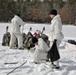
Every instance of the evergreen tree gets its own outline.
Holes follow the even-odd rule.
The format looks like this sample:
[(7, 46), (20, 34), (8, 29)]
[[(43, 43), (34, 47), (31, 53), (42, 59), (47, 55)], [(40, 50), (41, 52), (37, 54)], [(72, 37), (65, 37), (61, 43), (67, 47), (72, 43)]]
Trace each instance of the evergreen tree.
[(67, 0), (67, 3), (72, 5), (73, 4), (76, 2), (76, 0)]
[[(76, 19), (76, 2), (74, 2), (75, 0), (68, 0), (64, 7), (63, 7), (61, 11), (61, 15), (63, 23), (69, 24), (67, 23), (71, 24), (74, 24)], [(73, 3), (71, 2), (73, 1)]]

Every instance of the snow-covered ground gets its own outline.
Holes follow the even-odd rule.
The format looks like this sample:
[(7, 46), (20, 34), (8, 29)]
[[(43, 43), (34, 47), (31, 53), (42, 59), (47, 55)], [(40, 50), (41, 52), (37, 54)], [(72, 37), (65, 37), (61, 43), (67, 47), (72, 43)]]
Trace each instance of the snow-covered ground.
[[(61, 68), (59, 70), (53, 69), (51, 67), (50, 62), (45, 62), (45, 61), (40, 64), (35, 64), (31, 61), (33, 61), (33, 53), (32, 49), (31, 51), (26, 50), (28, 49), (23, 50), (13, 49), (9, 49), (9, 47), (7, 46), (3, 46), (1, 45), (2, 41), (3, 34), (5, 34), (6, 26), (9, 26), (9, 33), (10, 31), (11, 27), (10, 29), (11, 24), (9, 23), (0, 23), (0, 75), (76, 75), (76, 51), (74, 50), (69, 50), (65, 49), (65, 42), (69, 39), (75, 39), (76, 41), (76, 27), (74, 26), (70, 26), (72, 25), (64, 26), (63, 24), (63, 30), (64, 38), (60, 46), (60, 50), (59, 48), (61, 58), (60, 60), (60, 64)], [(45, 24), (32, 24), (26, 23), (24, 27), (24, 28), (23, 32), (27, 33), (28, 32), (30, 27), (32, 27), (32, 31), (31, 31), (32, 33), (36, 31), (37, 29), (42, 30), (42, 29), (45, 25), (45, 28), (44, 34), (45, 34), (49, 35), (50, 27), (50, 26), (48, 23), (47, 25)], [(8, 63), (10, 64), (7, 64)]]

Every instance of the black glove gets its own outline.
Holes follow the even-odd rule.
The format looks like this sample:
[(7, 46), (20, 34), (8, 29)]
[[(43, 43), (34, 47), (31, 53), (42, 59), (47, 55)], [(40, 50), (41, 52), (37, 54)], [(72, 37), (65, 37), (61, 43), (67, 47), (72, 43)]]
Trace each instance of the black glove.
[(58, 41), (56, 40), (58, 39), (54, 39), (54, 42)]
[(18, 26), (21, 27), (21, 25)]
[(30, 47), (28, 47), (28, 50), (30, 50)]

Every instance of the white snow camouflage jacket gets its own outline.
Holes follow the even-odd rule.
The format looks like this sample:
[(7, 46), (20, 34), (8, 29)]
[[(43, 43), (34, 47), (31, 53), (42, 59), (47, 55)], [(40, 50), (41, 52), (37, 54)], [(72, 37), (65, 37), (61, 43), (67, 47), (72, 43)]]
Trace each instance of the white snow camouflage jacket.
[(23, 21), (20, 17), (19, 18), (16, 14), (12, 20), (11, 21), (12, 25), (11, 29), (12, 27), (11, 32), (16, 33), (20, 33), (20, 28), (21, 24), (22, 26), (26, 23), (24, 22)]
[(47, 59), (47, 53), (45, 52), (49, 51), (50, 48), (48, 46), (43, 40), (44, 39), (40, 38), (38, 40), (38, 45), (34, 46), (36, 47), (35, 53), (34, 51), (34, 61), (37, 62), (38, 62), (42, 59)]
[(62, 24), (61, 20), (60, 15), (56, 15), (52, 20), (51, 22), (49, 35), (49, 39), (50, 41), (54, 41), (54, 39), (61, 40), (65, 37), (63, 36), (62, 31)]

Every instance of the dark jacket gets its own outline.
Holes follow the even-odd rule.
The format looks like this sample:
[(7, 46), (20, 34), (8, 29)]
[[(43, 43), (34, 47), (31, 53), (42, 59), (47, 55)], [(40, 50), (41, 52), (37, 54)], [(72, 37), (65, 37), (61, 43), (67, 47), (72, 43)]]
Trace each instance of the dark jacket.
[(56, 42), (54, 42), (51, 48), (48, 52), (48, 53), (47, 57), (52, 61), (50, 62), (58, 61), (56, 60), (60, 59), (60, 57), (56, 44)]

